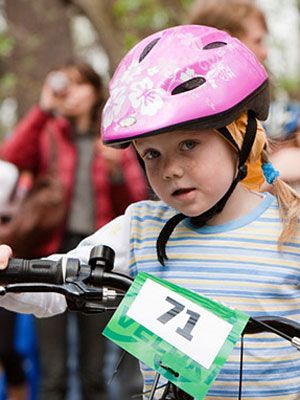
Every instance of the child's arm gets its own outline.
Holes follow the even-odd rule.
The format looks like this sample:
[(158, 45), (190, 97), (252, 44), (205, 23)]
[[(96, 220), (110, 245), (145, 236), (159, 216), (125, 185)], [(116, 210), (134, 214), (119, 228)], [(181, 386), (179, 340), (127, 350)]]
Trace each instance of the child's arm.
[(32, 314), (39, 318), (54, 316), (54, 315), (62, 313), (65, 311), (67, 306), (65, 298), (63, 295), (56, 293), (9, 293), (4, 296), (0, 298), (0, 306), (12, 311), (27, 314)]
[[(56, 293), (9, 293), (4, 296), (0, 297), (0, 306), (12, 311), (28, 314), (33, 314), (37, 317), (47, 317), (64, 312), (66, 308), (66, 302), (64, 296)], [(0, 245), (0, 272), (5, 269), (12, 254), (12, 249), (8, 246), (4, 245)]]
[(124, 215), (118, 217), (98, 230), (92, 235), (83, 240), (78, 246), (77, 248), (69, 252), (67, 256), (74, 258), (79, 258), (81, 262), (87, 264), (89, 259), (90, 252), (95, 245), (105, 245), (111, 247), (115, 252), (114, 271), (129, 275), (129, 268), (128, 268), (130, 257), (130, 235), (131, 213), (131, 206), (129, 206)]
[[(117, 218), (87, 238), (76, 248), (67, 254), (70, 257), (80, 259), (82, 263), (87, 264), (89, 259), (91, 249), (95, 246), (100, 244), (109, 246), (114, 249), (116, 254), (115, 261), (115, 269), (123, 273), (128, 274), (129, 251), (130, 235), (130, 209), (122, 216)], [(67, 306), (66, 301), (64, 296), (56, 293), (9, 293), (4, 296), (0, 297), (0, 306), (15, 312), (26, 313), (30, 313), (40, 318), (52, 316), (64, 312)], [(0, 248), (0, 270), (5, 269), (12, 252), (8, 246), (2, 245)], [(61, 258), (62, 254), (54, 254), (48, 258), (55, 260)]]

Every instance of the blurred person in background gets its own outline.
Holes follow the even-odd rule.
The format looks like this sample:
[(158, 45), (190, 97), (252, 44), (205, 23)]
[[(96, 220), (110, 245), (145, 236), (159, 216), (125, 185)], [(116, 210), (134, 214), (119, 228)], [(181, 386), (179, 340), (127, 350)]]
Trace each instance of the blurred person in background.
[[(4, 373), (6, 384), (6, 395), (9, 400), (27, 400), (29, 395), (26, 375), (24, 369), (24, 360), (22, 355), (17, 351), (14, 338), (15, 338), (16, 324), (17, 314), (6, 310), (0, 307), (0, 369)], [(17, 184), (19, 176), (18, 170), (13, 164), (0, 160), (0, 221), (4, 220), (9, 217), (13, 210), (11, 206), (11, 198)]]
[(6, 398), (10, 400), (27, 400), (29, 395), (26, 374), (24, 368), (24, 360), (22, 355), (16, 349), (14, 340), (15, 336), (16, 328), (17, 313), (8, 311), (0, 307), (0, 371), (4, 373), (6, 386)]
[[(54, 252), (66, 252), (76, 246), (84, 238), (123, 212), (129, 204), (148, 197), (148, 189), (144, 174), (137, 161), (134, 151), (130, 148), (121, 152), (103, 146), (99, 137), (99, 116), (104, 100), (104, 91), (101, 79), (91, 66), (81, 61), (73, 61), (50, 72), (44, 82), (39, 101), (20, 122), (11, 136), (3, 144), (0, 149), (0, 157), (13, 163), (21, 170), (30, 170), (35, 177), (47, 171), (49, 159), (54, 150), (56, 157), (56, 163), (58, 174), (65, 188), (67, 209), (64, 225), (59, 226), (41, 251), (44, 256)], [(40, 400), (66, 400), (68, 376), (68, 347), (67, 322), (70, 317), (70, 312), (52, 318), (37, 320), (37, 329), (40, 349), (41, 371), (41, 383)], [(110, 317), (110, 314), (100, 315), (71, 314), (76, 320), (78, 328), (78, 362), (82, 400), (107, 400), (107, 393), (103, 379), (105, 338), (100, 334)], [(128, 373), (127, 379), (133, 380), (138, 372), (137, 361)]]
[[(193, 24), (206, 25), (214, 27), (228, 32), (239, 39), (251, 50), (255, 53), (261, 63), (265, 63), (268, 54), (268, 50), (266, 44), (266, 38), (268, 34), (268, 29), (266, 17), (263, 11), (251, 0), (195, 0), (191, 7), (187, 22)], [(276, 87), (276, 82), (272, 82), (273, 99), (271, 103), (268, 120), (264, 122), (264, 126), (270, 139), (271, 147), (270, 159), (276, 168), (280, 170), (280, 176), (295, 188), (300, 190), (300, 104), (295, 101), (291, 101), (286, 93)]]

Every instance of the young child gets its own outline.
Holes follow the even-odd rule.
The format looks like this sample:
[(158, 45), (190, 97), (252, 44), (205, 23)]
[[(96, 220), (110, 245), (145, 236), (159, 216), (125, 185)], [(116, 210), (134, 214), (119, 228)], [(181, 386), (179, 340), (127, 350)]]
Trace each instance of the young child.
[[(132, 142), (143, 163), (152, 188), (160, 200), (139, 202), (130, 206), (125, 213), (86, 239), (69, 254), (87, 263), (91, 248), (99, 243), (113, 247), (116, 253), (115, 269), (134, 276), (140, 271), (144, 271), (209, 297), (254, 316), (275, 314), (300, 321), (299, 299), (300, 249), (298, 222), (300, 200), (296, 193), (279, 179), (278, 173), (268, 161), (266, 136), (259, 122), (267, 117), (269, 101), (267, 74), (252, 52), (239, 41), (226, 33), (209, 27), (190, 25), (170, 28), (154, 34), (137, 44), (124, 58), (111, 81), (109, 99), (103, 112), (102, 135), (105, 144), (122, 148)], [(266, 334), (249, 336), (245, 342), (243, 398), (297, 400), (300, 392), (300, 356), (285, 340)], [(0, 299), (1, 306), (20, 311), (32, 312), (41, 317), (61, 312), (66, 308), (65, 298), (58, 294), (9, 294)], [(236, 399), (238, 395), (240, 349), (237, 345), (208, 394), (207, 399)], [(241, 182), (257, 161), (261, 162), (265, 178), (274, 188), (275, 198), (270, 194), (251, 191)], [(0, 255), (4, 269), (12, 249), (3, 246)], [(142, 366), (145, 382), (150, 383), (155, 373)]]

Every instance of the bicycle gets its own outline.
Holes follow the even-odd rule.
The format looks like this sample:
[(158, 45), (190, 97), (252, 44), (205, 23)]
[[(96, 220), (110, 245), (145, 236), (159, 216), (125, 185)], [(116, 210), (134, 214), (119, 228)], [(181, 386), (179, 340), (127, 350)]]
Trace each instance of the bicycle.
[[(130, 277), (116, 272), (112, 272), (114, 264), (114, 251), (106, 246), (97, 246), (92, 249), (88, 265), (82, 264), (78, 259), (62, 257), (58, 262), (46, 259), (28, 260), (12, 258), (6, 270), (0, 272), (0, 294), (23, 292), (56, 292), (65, 296), (69, 309), (86, 313), (94, 313), (105, 312), (109, 310), (115, 310), (134, 280)], [(255, 334), (263, 332), (271, 332), (290, 342), (296, 349), (300, 351), (300, 324), (286, 318), (275, 316), (261, 316), (263, 317), (250, 318), (242, 333), (242, 339), (245, 334)], [(163, 387), (158, 387), (160, 374), (156, 373), (155, 379), (150, 392), (148, 399), (153, 400), (157, 389), (163, 389), (163, 393), (159, 400), (192, 400), (193, 398), (168, 380)], [(238, 399), (242, 399), (243, 341), (242, 342), (240, 364), (240, 377)], [(160, 365), (175, 375), (177, 373), (166, 365)]]

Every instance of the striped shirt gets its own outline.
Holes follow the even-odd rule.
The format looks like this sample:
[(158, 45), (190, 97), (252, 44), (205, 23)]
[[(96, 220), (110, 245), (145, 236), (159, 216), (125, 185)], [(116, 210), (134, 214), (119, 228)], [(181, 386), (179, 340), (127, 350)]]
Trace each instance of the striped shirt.
[[(277, 240), (282, 228), (276, 200), (269, 194), (265, 194), (263, 201), (247, 215), (222, 225), (195, 228), (185, 219), (175, 229), (166, 246), (168, 258), (165, 267), (159, 264), (156, 254), (156, 240), (165, 223), (177, 212), (161, 201), (144, 201), (131, 205), (123, 216), (117, 218), (86, 239), (74, 250), (68, 254), (79, 259), (87, 264), (91, 248), (98, 244), (106, 244), (116, 251), (115, 270), (135, 276), (139, 271), (143, 271), (181, 286), (245, 312), (251, 316), (268, 315), (278, 315), (300, 322), (300, 231), (295, 239), (285, 245), (282, 251), (278, 251)], [(243, 375), (243, 399), (300, 400), (300, 361), (299, 352), (286, 341), (269, 333), (246, 336)], [(25, 294), (9, 294), (0, 299), (0, 304), (11, 309), (33, 312), (41, 316), (47, 316), (60, 312), (65, 306), (65, 298), (55, 293)], [(240, 344), (237, 344), (207, 395), (206, 399), (211, 400), (219, 399), (236, 400), (238, 395)], [(142, 365), (146, 390), (153, 380), (154, 372)]]
[[(143, 271), (185, 287), (254, 316), (265, 315), (278, 315), (300, 321), (300, 292), (299, 288), (300, 274), (300, 236), (284, 247), (282, 252), (278, 252), (277, 241), (282, 227), (278, 213), (277, 203), (272, 195), (266, 194), (264, 200), (248, 215), (223, 225), (195, 228), (186, 220), (179, 224), (171, 236), (166, 247), (168, 259), (164, 268), (158, 263), (156, 253), (156, 241), (159, 233), (166, 222), (174, 215), (175, 211), (161, 202), (140, 202), (131, 208), (130, 245), (130, 271), (133, 276), (139, 271)], [(259, 334), (245, 337), (245, 347), (243, 377), (243, 399), (300, 399), (300, 361), (299, 352), (286, 341), (271, 334)], [(238, 399), (238, 394), (240, 345), (237, 345), (216, 380), (208, 394), (207, 399)], [(143, 366), (146, 387), (152, 382), (154, 374)]]

